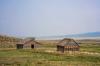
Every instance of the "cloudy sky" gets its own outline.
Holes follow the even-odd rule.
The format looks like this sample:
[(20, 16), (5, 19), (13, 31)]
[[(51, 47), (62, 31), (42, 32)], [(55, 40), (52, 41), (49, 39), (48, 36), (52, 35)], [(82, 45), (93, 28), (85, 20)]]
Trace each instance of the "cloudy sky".
[(75, 34), (80, 33), (93, 32), (100, 31), (100, 0), (0, 0), (0, 34), (16, 36), (47, 36), (58, 35)]

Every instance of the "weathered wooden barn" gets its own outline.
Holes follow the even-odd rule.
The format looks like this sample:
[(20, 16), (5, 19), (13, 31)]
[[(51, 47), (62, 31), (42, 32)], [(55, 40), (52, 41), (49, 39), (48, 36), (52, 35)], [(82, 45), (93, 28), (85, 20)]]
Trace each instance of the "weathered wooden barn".
[(17, 49), (24, 49), (22, 48), (28, 49), (32, 49), (40, 47), (42, 45), (40, 43), (33, 39), (27, 38), (29, 39), (24, 39), (17, 43), (16, 46)]
[(64, 39), (60, 41), (57, 45), (57, 51), (62, 51), (60, 52), (69, 51), (79, 51), (80, 46), (79, 46), (77, 42), (75, 42), (75, 40), (67, 38), (64, 38)]

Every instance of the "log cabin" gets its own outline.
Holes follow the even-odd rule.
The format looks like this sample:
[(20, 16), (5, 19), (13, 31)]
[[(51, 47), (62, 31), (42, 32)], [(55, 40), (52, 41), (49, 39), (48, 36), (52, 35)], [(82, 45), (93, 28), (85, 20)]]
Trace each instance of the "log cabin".
[(62, 51), (60, 52), (69, 51), (79, 51), (80, 46), (79, 45), (74, 39), (66, 38), (64, 38), (64, 39), (60, 41), (57, 45), (57, 51)]
[(29, 39), (24, 39), (17, 43), (16, 46), (17, 49), (24, 49), (22, 48), (28, 49), (32, 49), (40, 47), (41, 44), (35, 40), (28, 38)]

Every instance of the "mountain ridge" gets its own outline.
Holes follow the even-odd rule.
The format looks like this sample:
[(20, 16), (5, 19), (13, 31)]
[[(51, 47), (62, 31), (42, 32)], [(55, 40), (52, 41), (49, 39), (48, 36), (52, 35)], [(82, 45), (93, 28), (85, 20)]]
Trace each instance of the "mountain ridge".
[(89, 32), (87, 33), (77, 34), (65, 35), (67, 37), (100, 37), (100, 32)]
[(88, 33), (75, 34), (62, 35), (52, 36), (44, 36), (39, 38), (46, 38), (44, 39), (48, 38), (46, 39), (50, 38), (52, 39), (53, 38), (86, 38), (90, 37), (91, 38), (95, 38), (100, 37), (100, 32), (86, 32)]

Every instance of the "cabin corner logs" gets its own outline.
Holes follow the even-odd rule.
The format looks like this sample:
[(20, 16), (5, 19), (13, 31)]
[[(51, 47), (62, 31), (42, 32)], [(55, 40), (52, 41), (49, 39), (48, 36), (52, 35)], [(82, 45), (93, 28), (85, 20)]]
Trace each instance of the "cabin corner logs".
[[(79, 51), (80, 47), (78, 43), (73, 39), (67, 38), (62, 39), (64, 40), (59, 41), (59, 43), (57, 45), (57, 51), (63, 52), (68, 51)], [(37, 48), (41, 46), (41, 43), (40, 43), (35, 40), (31, 39), (25, 39), (21, 40), (18, 44), (17, 42), (16, 47), (17, 49), (30, 48), (32, 49)]]

